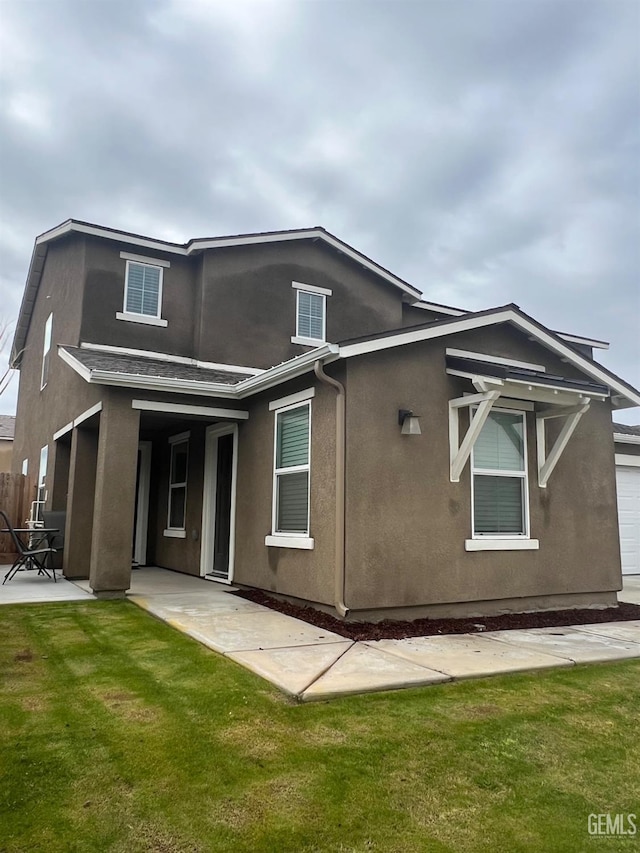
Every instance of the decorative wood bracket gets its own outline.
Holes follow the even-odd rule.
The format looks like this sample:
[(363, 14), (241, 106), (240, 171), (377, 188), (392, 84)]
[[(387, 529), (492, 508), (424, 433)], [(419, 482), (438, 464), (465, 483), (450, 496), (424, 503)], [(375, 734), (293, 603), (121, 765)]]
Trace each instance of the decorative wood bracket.
[[(536, 412), (536, 425), (538, 476), (538, 480), (540, 488), (546, 488), (548, 481), (582, 416), (589, 408), (590, 398), (582, 398), (579, 405), (571, 407), (557, 407)], [(567, 418), (548, 456), (546, 452), (546, 435), (545, 420), (558, 417)]]
[[(491, 408), (500, 395), (499, 389), (455, 399), (449, 401), (449, 434), (450, 456), (450, 482), (459, 482), (461, 474), (472, 451), (474, 445), (489, 415)], [(471, 416), (469, 428), (461, 444), (459, 440), (459, 408), (478, 405), (477, 411)]]

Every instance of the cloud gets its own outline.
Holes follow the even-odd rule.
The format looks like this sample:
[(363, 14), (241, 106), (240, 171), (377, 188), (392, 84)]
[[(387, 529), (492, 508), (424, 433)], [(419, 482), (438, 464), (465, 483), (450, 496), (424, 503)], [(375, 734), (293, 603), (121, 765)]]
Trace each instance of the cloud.
[[(35, 235), (70, 216), (169, 239), (321, 224), (421, 289), (428, 298), (474, 309), (514, 301), (551, 327), (612, 340), (612, 349), (602, 360), (631, 382), (640, 385), (639, 317), (640, 87), (639, 7), (635, 0), (570, 0), (371, 2), (221, 2), (135, 0), (87, 3), (82, 0), (5, 0), (0, 28), (2, 102), (0, 108), (2, 172), (0, 257), (2, 313), (16, 315)], [(0, 409), (7, 411), (13, 400), (3, 398)]]

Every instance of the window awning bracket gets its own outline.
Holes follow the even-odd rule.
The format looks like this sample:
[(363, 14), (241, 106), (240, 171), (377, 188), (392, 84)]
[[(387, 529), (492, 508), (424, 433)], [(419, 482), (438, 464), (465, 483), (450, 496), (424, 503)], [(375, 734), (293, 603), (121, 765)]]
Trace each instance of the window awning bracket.
[[(579, 405), (568, 407), (556, 407), (536, 412), (536, 427), (538, 474), (538, 480), (540, 488), (546, 488), (548, 481), (562, 454), (573, 434), (583, 414), (590, 408), (590, 398), (581, 398)], [(548, 454), (546, 452), (546, 433), (545, 420), (559, 417), (566, 418), (561, 430)]]
[[(490, 413), (492, 407), (501, 394), (498, 389), (454, 399), (449, 401), (449, 434), (450, 456), (450, 482), (459, 482), (461, 474), (472, 451), (475, 443)], [(461, 443), (459, 435), (459, 408), (478, 405), (475, 413), (470, 416), (470, 425)]]

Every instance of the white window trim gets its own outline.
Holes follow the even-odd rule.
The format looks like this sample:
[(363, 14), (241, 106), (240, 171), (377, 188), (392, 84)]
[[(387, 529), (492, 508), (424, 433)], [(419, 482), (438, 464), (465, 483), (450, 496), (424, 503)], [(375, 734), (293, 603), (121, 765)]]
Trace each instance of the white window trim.
[[(47, 384), (48, 380), (48, 374), (50, 362), (47, 358), (51, 351), (52, 335), (53, 312), (51, 312), (48, 317), (45, 323), (44, 332), (43, 350), (41, 370), (41, 383), (40, 390), (43, 390)], [(45, 365), (46, 367), (46, 376), (45, 373)]]
[[(273, 476), (272, 491), (272, 521), (271, 534), (265, 537), (265, 545), (281, 547), (312, 549), (314, 541), (310, 536), (310, 507), (311, 485), (311, 430), (312, 410), (311, 399), (291, 404), (274, 410)], [(280, 532), (276, 530), (277, 524), (277, 489), (279, 476), (307, 471), (308, 475), (307, 508), (307, 525), (305, 531), (298, 532), (284, 531)], [(278, 417), (285, 412), (299, 408), (308, 407), (308, 462), (304, 465), (291, 466), (279, 469), (276, 466), (277, 455)]]
[[(167, 526), (163, 534), (165, 537), (186, 538), (187, 485), (188, 481), (189, 451), (190, 431), (186, 431), (169, 437), (168, 441), (170, 448), (170, 457), (167, 514)], [(185, 493), (184, 514), (184, 524), (180, 527), (171, 527), (171, 520), (172, 491), (177, 488), (184, 488)], [(172, 483), (174, 448), (180, 444), (187, 444), (187, 456), (184, 482)]]
[[(524, 471), (508, 471), (501, 469), (493, 469), (475, 468), (475, 445), (471, 452), (470, 469), (471, 509), (471, 539), (465, 541), (465, 550), (525, 550), (528, 546), (517, 543), (535, 543), (530, 549), (537, 549), (537, 540), (531, 540), (530, 534), (529, 481), (528, 475), (527, 424), (526, 412), (518, 409), (511, 409), (494, 405), (489, 416), (496, 411), (519, 415), (522, 419), (523, 429), (523, 455)], [(475, 533), (475, 507), (474, 484), (476, 474), (488, 476), (501, 476), (511, 478), (520, 478), (523, 482), (523, 520), (524, 532), (519, 534), (479, 533)], [(487, 546), (467, 547), (470, 542), (486, 542)], [(516, 546), (509, 549), (509, 545)]]
[[(146, 322), (156, 320), (155, 325), (167, 325), (167, 321), (161, 319), (162, 307), (163, 285), (163, 276), (164, 270), (163, 266), (154, 261), (150, 263), (146, 261), (126, 259), (123, 309), (122, 313), (117, 311), (116, 318), (136, 322)], [(128, 301), (128, 288), (129, 274), (131, 263), (138, 266), (149, 267), (158, 270), (158, 290), (157, 311), (155, 315), (144, 314), (131, 311), (127, 309)], [(138, 318), (145, 318), (142, 321)]]
[(291, 287), (297, 290), (301, 290), (321, 295), (330, 296), (333, 294), (331, 289), (315, 286), (293, 281)]
[(169, 322), (165, 319), (152, 317), (148, 315), (137, 314), (122, 312), (116, 312), (116, 319), (124, 321), (161, 327), (167, 327)]
[(170, 268), (171, 264), (169, 261), (139, 255), (121, 251), (120, 256), (121, 259), (129, 260), (134, 262), (152, 266), (156, 266), (166, 268)]
[(307, 550), (313, 550), (315, 546), (315, 540), (310, 537), (306, 537), (302, 536), (298, 537), (292, 535), (288, 536), (283, 534), (274, 534), (265, 536), (265, 545), (269, 547), (274, 547)]
[(469, 539), (465, 540), (465, 551), (505, 551), (528, 550), (539, 550), (539, 540), (535, 539), (500, 539), (491, 537), (480, 539)]
[[(326, 289), (312, 286), (307, 286), (293, 281), (292, 286), (296, 291), (296, 333), (291, 339), (292, 343), (310, 346), (318, 346), (326, 342), (327, 296), (333, 295), (331, 291)], [(305, 292), (322, 298), (322, 338), (311, 338), (300, 334), (299, 325), (299, 312), (300, 308), (299, 301), (300, 293)]]
[(315, 388), (311, 387), (279, 399), (269, 402), (269, 410), (272, 411), (277, 410), (307, 401), (315, 396)]

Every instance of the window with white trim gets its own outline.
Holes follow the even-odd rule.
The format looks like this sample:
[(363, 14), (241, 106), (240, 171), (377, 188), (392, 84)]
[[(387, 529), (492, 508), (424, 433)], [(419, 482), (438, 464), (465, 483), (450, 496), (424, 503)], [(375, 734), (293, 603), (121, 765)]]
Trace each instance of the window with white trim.
[(41, 448), (39, 466), (37, 489), (37, 494), (35, 512), (33, 515), (34, 520), (42, 520), (42, 512), (47, 498), (46, 485), (46, 479), (48, 463), (48, 444)]
[(325, 342), (326, 310), (326, 295), (298, 289), (297, 294), (297, 316), (296, 337), (303, 338), (320, 342)]
[(41, 376), (41, 390), (47, 385), (52, 337), (52, 328), (53, 314), (50, 313), (45, 324), (44, 334), (42, 363)]
[(299, 405), (295, 405), (275, 411), (275, 439), (272, 530), (274, 535), (299, 536), (309, 536), (310, 455), (311, 407), (310, 401)]
[(526, 457), (526, 416), (524, 412), (501, 409), (492, 409), (475, 443), (472, 454), (472, 534), (474, 538), (527, 538), (529, 534), (527, 466)]
[(189, 433), (183, 433), (169, 439), (171, 451), (168, 502), (168, 531), (185, 531), (188, 460)]
[(124, 312), (128, 314), (136, 314), (160, 319), (161, 312), (163, 267), (135, 261), (126, 260)]

